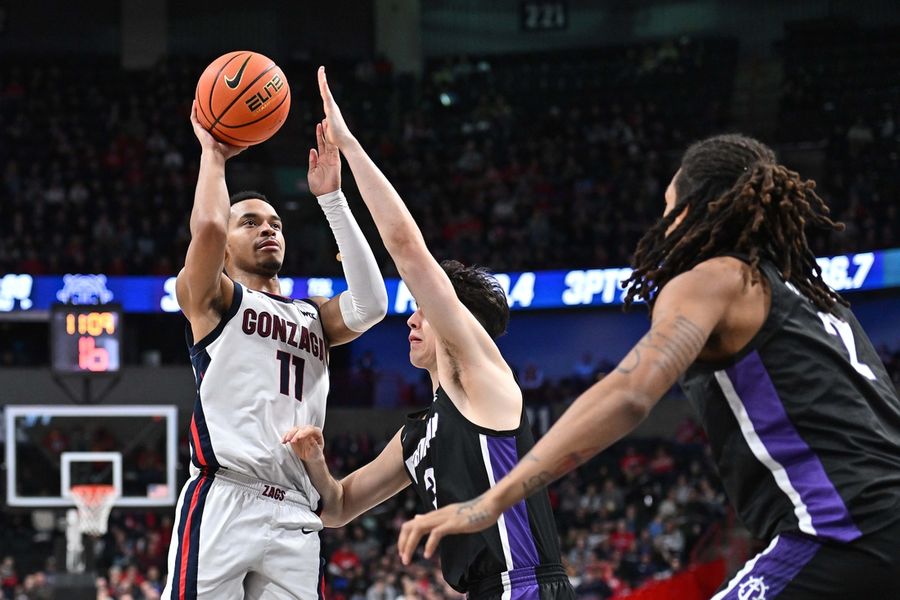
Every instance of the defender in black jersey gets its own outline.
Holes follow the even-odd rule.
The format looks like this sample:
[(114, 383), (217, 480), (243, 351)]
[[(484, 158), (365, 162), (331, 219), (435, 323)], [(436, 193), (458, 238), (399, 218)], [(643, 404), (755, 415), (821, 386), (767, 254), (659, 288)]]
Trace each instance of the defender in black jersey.
[(425, 553), (428, 557), (445, 535), (475, 532), (493, 524), (501, 513), (622, 437), (642, 421), (659, 398), (678, 380), (703, 421), (724, 486), (741, 519), (755, 536), (772, 541), (727, 582), (713, 599), (805, 599), (900, 598), (900, 401), (881, 361), (844, 300), (825, 284), (806, 241), (805, 225), (840, 230), (810, 182), (777, 163), (773, 151), (753, 138), (726, 134), (691, 145), (666, 193), (665, 215), (639, 242), (626, 300), (643, 300), (651, 306), (652, 327), (609, 376), (586, 391), (512, 472), (488, 492), (468, 502), (448, 506), (404, 524), (398, 541), (401, 554), (408, 558), (422, 536), (429, 533)]
[[(439, 385), (430, 409), (410, 415), (401, 433), (405, 466), (424, 507), (428, 510), (470, 498), (488, 489), (509, 472), (534, 444), (527, 417), (522, 413), (518, 427), (503, 432), (476, 425), (464, 416)], [(536, 588), (538, 582), (558, 583), (549, 587), (568, 594), (569, 588), (561, 565), (557, 531), (547, 493), (541, 493), (521, 501), (505, 511), (495, 526), (475, 534), (450, 538), (441, 546), (441, 564), (445, 579), (455, 589), (475, 597), (500, 597), (505, 589)], [(542, 597), (559, 597), (560, 593), (550, 593)]]
[[(419, 230), (399, 196), (350, 133), (329, 90), (322, 67), (318, 76), (326, 117), (318, 133), (343, 153), (389, 253), (419, 307), (409, 319), (410, 362), (429, 372), (435, 394), (431, 408), (413, 415), (374, 461), (337, 482), (331, 477), (324, 459), (322, 432), (314, 427), (294, 428), (286, 433), (283, 441), (292, 445), (322, 498), (321, 518), (326, 526), (340, 526), (413, 483), (426, 512), (486, 491), (507, 473), (534, 445), (519, 389), (494, 340), (505, 332), (509, 316), (508, 300), (499, 284), (484, 271), (447, 260), (439, 265), (429, 252)], [(453, 588), (474, 598), (549, 600), (575, 598), (562, 564), (557, 533), (546, 490), (508, 506), (494, 526), (480, 533), (450, 539), (442, 549), (441, 565), (444, 577)]]

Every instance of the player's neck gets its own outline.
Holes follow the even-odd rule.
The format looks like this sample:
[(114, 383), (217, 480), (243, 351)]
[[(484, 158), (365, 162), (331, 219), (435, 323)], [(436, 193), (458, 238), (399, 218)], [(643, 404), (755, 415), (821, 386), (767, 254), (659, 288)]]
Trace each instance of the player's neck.
[(433, 392), (436, 393), (440, 385), (439, 374), (437, 368), (429, 369), (429, 373), (432, 383)]
[(234, 280), (246, 287), (253, 290), (266, 292), (278, 295), (281, 295), (280, 283), (277, 275), (273, 276), (269, 276), (241, 271), (238, 272), (233, 274), (229, 273)]

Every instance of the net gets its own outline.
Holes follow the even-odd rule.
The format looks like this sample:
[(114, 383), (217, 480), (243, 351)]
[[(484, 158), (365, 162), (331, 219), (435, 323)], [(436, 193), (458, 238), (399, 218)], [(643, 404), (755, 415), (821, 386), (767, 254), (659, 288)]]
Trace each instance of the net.
[(80, 485), (72, 486), (70, 491), (78, 512), (78, 527), (83, 534), (98, 536), (105, 534), (107, 530), (108, 517), (118, 495), (113, 485), (92, 484), (90, 485)]

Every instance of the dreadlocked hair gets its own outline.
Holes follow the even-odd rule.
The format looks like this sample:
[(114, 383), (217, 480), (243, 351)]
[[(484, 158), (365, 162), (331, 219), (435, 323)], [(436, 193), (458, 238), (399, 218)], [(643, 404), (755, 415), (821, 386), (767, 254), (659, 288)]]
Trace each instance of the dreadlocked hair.
[[(760, 259), (772, 261), (784, 278), (822, 310), (831, 313), (836, 303), (849, 304), (824, 282), (804, 230), (806, 224), (841, 232), (845, 226), (829, 217), (830, 210), (815, 192), (815, 181), (802, 179), (797, 173), (777, 163), (774, 151), (757, 140), (739, 134), (729, 134), (712, 137), (693, 144), (686, 151), (675, 179), (676, 205), (647, 232), (639, 242), (633, 260), (634, 271), (626, 283), (626, 306), (640, 298), (652, 305), (659, 291), (674, 277), (711, 258), (731, 253), (749, 256), (753, 283), (758, 282)], [(671, 226), (683, 215), (683, 220), (669, 233)]]

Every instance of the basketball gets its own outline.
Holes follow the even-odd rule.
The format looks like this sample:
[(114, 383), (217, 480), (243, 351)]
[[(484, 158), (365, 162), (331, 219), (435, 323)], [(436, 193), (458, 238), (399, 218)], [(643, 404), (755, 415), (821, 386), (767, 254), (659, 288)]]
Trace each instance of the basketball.
[(283, 72), (269, 57), (250, 51), (237, 51), (228, 53), (214, 60), (203, 72), (196, 87), (197, 115), (199, 121), (218, 141), (236, 146), (248, 146), (258, 144), (272, 137), (284, 123), (290, 108), (290, 88)]

